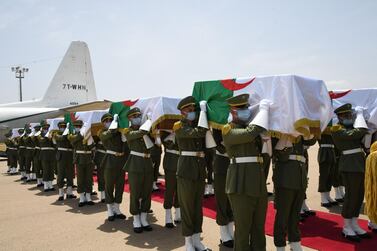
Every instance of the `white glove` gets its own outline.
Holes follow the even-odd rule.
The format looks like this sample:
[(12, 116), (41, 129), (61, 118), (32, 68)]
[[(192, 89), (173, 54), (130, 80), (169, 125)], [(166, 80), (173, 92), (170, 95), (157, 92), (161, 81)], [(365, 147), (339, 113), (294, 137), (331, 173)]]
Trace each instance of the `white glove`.
[(200, 110), (204, 112), (207, 112), (207, 101), (203, 100), (199, 102), (200, 106)]
[(62, 136), (68, 135), (69, 131), (70, 123), (68, 122), (64, 131), (62, 135), (64, 135)]
[(120, 115), (116, 114), (113, 116), (113, 120), (110, 125), (108, 129), (110, 130), (114, 130), (118, 128), (118, 120), (119, 116)]
[(262, 99), (259, 104), (259, 109), (262, 110), (266, 110), (268, 111), (270, 107), (273, 103), (271, 100), (266, 99)]
[(364, 108), (361, 106), (356, 106), (355, 109), (356, 113), (361, 114), (359, 113), (364, 113), (365, 108)]
[(145, 124), (141, 125), (140, 130), (146, 131), (149, 132), (152, 126), (152, 121), (149, 119), (148, 119), (143, 123)]
[(148, 112), (146, 116), (148, 120), (151, 120), (152, 118), (152, 113), (150, 112)]

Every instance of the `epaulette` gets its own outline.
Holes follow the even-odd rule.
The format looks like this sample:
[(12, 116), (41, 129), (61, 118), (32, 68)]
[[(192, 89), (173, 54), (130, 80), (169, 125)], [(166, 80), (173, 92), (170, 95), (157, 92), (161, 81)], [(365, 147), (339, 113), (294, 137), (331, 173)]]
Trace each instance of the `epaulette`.
[(173, 127), (173, 131), (175, 131), (179, 130), (182, 126), (182, 122), (180, 121), (178, 121), (174, 123)]
[(118, 131), (123, 134), (125, 135), (126, 134), (130, 131), (130, 128), (118, 128)]
[(223, 126), (222, 129), (222, 135), (225, 135), (229, 133), (229, 132), (232, 128), (230, 124), (227, 124)]
[(343, 126), (338, 124), (331, 127), (331, 132), (336, 132), (344, 128), (343, 127)]

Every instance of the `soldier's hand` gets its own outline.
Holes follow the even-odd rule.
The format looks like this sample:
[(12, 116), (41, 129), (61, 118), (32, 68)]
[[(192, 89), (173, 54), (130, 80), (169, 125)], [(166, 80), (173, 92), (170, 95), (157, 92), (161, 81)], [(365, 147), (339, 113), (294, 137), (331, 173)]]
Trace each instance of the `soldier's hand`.
[(200, 106), (200, 110), (204, 112), (207, 112), (207, 101), (205, 100), (203, 100), (199, 102)]
[(274, 103), (270, 100), (266, 99), (262, 99), (260, 102), (259, 107), (260, 110), (269, 110), (270, 106)]

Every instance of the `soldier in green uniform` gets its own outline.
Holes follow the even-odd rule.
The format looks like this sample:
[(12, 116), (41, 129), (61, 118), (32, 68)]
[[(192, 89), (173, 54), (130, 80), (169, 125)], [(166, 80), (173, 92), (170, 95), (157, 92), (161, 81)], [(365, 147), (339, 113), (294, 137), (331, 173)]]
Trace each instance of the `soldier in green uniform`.
[(133, 227), (135, 233), (140, 233), (144, 231), (152, 231), (152, 228), (148, 222), (147, 218), (147, 214), (151, 206), (151, 198), (153, 179), (153, 165), (151, 160), (150, 149), (154, 146), (148, 135), (151, 126), (146, 126), (147, 124), (141, 126), (142, 118), (141, 113), (139, 108), (136, 107), (128, 111), (127, 115), (128, 119), (131, 123), (131, 125), (128, 130), (126, 130), (125, 134), (130, 151), (130, 155), (123, 169), (128, 172), (128, 180), (130, 188), (130, 212), (133, 216)]
[(32, 137), (32, 142), (33, 140), (35, 151), (34, 149), (33, 163), (33, 167), (36, 175), (37, 183), (37, 187), (41, 187), (44, 186), (43, 181), (43, 170), (40, 158), (40, 151), (41, 153), (38, 137), (41, 132), (41, 124), (40, 126), (39, 124), (34, 126), (34, 134)]
[(101, 203), (105, 203), (106, 194), (105, 193), (105, 182), (104, 171), (104, 167), (102, 164), (103, 159), (106, 153), (106, 149), (104, 148), (103, 143), (98, 136), (102, 131), (101, 129), (96, 136), (95, 134), (93, 137), (95, 144), (95, 150), (94, 161), (96, 168), (98, 190), (100, 193), (100, 199)]
[(300, 135), (293, 144), (283, 138), (278, 141), (277, 142), (274, 148), (275, 167), (273, 171), (273, 179), (275, 191), (275, 206), (276, 212), (274, 228), (274, 243), (278, 250), (285, 250), (286, 242), (286, 237), (288, 234), (288, 239), (290, 246), (293, 251), (302, 250), (300, 241), (301, 239), (300, 232), (298, 228), (298, 224), (300, 219), (300, 211), (305, 197), (305, 193), (307, 186), (307, 163), (305, 155), (305, 150), (304, 146), (310, 146), (315, 144), (316, 140), (313, 138), (309, 139), (305, 139)]
[(154, 172), (154, 177), (153, 181), (152, 190), (154, 192), (159, 191), (159, 188), (157, 183), (159, 174), (159, 169), (161, 161), (161, 157), (162, 151), (161, 146), (154, 144), (154, 145), (151, 149), (151, 158), (153, 166)]
[(332, 126), (328, 126), (322, 134), (321, 138), (318, 142), (319, 146), (318, 157), (317, 157), (319, 165), (319, 181), (318, 190), (321, 194), (321, 206), (328, 208), (334, 205), (337, 205), (337, 202), (332, 199), (330, 195), (330, 192), (333, 185), (333, 179), (335, 175), (336, 155), (335, 156), (334, 143), (331, 134), (330, 127)]
[(42, 130), (41, 135), (38, 136), (38, 142), (40, 149), (40, 154), (39, 154), (43, 171), (43, 175), (44, 191), (46, 192), (55, 190), (52, 184), (54, 177), (55, 154), (55, 149), (52, 140), (52, 136), (49, 132), (50, 123), (48, 125), (47, 121), (43, 121), (39, 124), (41, 124)]
[(247, 93), (227, 99), (232, 117), (232, 122), (224, 126), (222, 130), (224, 144), (228, 155), (230, 159), (230, 164), (227, 173), (225, 190), (228, 196), (233, 212), (235, 224), (235, 231), (234, 250), (266, 250), (266, 241), (264, 232), (264, 228), (267, 206), (267, 194), (265, 168), (263, 164), (262, 149), (262, 140), (261, 136), (268, 128), (268, 121), (269, 101), (263, 100), (259, 106), (259, 111), (253, 120), (250, 122), (252, 115), (249, 109), (249, 96)]
[(354, 119), (351, 104), (346, 104), (334, 110), (339, 120), (339, 124), (332, 127), (331, 129), (334, 142), (341, 154), (339, 161), (339, 168), (345, 188), (345, 193), (344, 202), (342, 210), (342, 215), (344, 219), (344, 226), (342, 232), (344, 237), (352, 241), (360, 242), (360, 238), (370, 238), (370, 236), (365, 230), (361, 229), (357, 222), (360, 210), (364, 197), (364, 182), (365, 160), (365, 154), (361, 148), (363, 137), (367, 134), (368, 130), (363, 114), (363, 108), (359, 107), (355, 107), (356, 113), (356, 119)]
[(222, 245), (226, 247), (233, 248), (234, 244), (234, 230), (233, 232), (234, 223), (233, 214), (228, 197), (225, 191), (226, 181), (226, 177), (228, 169), (230, 162), (229, 156), (227, 155), (222, 136), (222, 132), (219, 130), (213, 129), (213, 135), (216, 142), (216, 148), (215, 152), (213, 168), (214, 174), (214, 190), (216, 201), (216, 222), (220, 227), (220, 241)]
[(73, 149), (71, 144), (68, 138), (68, 133), (64, 133), (67, 127), (67, 123), (64, 121), (59, 121), (58, 124), (59, 131), (53, 134), (53, 140), (56, 145), (57, 149), (56, 159), (57, 161), (57, 183), (59, 191), (59, 195), (58, 200), (60, 201), (64, 200), (64, 185), (65, 179), (67, 184), (66, 195), (66, 199), (77, 198), (73, 193), (72, 187), (73, 187), (74, 168), (73, 161)]
[(109, 113), (102, 115), (101, 121), (104, 127), (104, 129), (100, 132), (99, 137), (103, 144), (105, 150), (106, 148), (106, 153), (103, 158), (101, 165), (104, 170), (105, 188), (105, 198), (107, 206), (108, 218), (109, 221), (114, 221), (115, 218), (122, 219), (126, 219), (126, 217), (120, 210), (120, 205), (122, 202), (122, 198), (124, 189), (125, 177), (125, 172), (123, 167), (127, 159), (128, 152), (127, 149), (127, 145), (116, 125), (113, 129), (109, 129), (114, 117)]
[(343, 203), (344, 201), (344, 188), (342, 180), (340, 171), (339, 170), (339, 164), (340, 154), (341, 156), (339, 149), (338, 150), (336, 146), (334, 143), (335, 147), (334, 148), (336, 160), (335, 161), (335, 167), (333, 179), (333, 186), (335, 190), (335, 200), (339, 203)]
[(91, 198), (92, 187), (93, 185), (92, 181), (93, 167), (93, 155), (92, 151), (94, 146), (94, 142), (90, 142), (84, 138), (80, 131), (83, 125), (83, 121), (79, 120), (73, 121), (74, 132), (67, 137), (73, 147), (74, 151), (73, 159), (73, 163), (76, 164), (77, 172), (77, 191), (80, 197), (78, 206), (82, 207), (86, 205), (95, 205)]
[(31, 171), (32, 167), (32, 163), (34, 154), (34, 144), (31, 137), (32, 130), (30, 129), (29, 125), (25, 125), (25, 136), (24, 134), (23, 139), (25, 146), (25, 169), (27, 180), (26, 178), (25, 182), (30, 182), (35, 179), (34, 178)]
[(161, 131), (161, 139), (164, 146), (165, 151), (163, 161), (163, 167), (165, 175), (165, 183), (164, 204), (163, 204), (165, 211), (165, 228), (172, 228), (174, 227), (172, 215), (172, 208), (174, 205), (175, 211), (174, 222), (178, 224), (181, 220), (181, 216), (178, 198), (177, 189), (177, 176), (176, 178), (178, 158), (179, 156), (178, 146), (176, 142), (174, 132)]
[(186, 250), (209, 250), (201, 243), (200, 236), (202, 229), (203, 216), (202, 211), (202, 204), (205, 186), (206, 171), (205, 152), (205, 137), (207, 129), (201, 127), (197, 127), (196, 122), (197, 118), (195, 97), (189, 96), (180, 101), (177, 107), (181, 112), (183, 119), (175, 123), (173, 129), (175, 133), (178, 146), (180, 153), (177, 166), (177, 184), (179, 204), (181, 208), (182, 218), (182, 233), (185, 238), (185, 242)]
[(18, 129), (19, 136), (17, 136), (16, 141), (17, 141), (18, 149), (18, 155), (19, 171), (21, 175), (21, 180), (23, 180), (27, 179), (25, 169), (25, 156), (26, 148), (23, 137), (24, 135), (24, 129), (20, 128), (21, 129)]
[(6, 135), (5, 133), (6, 141), (5, 139), (7, 157), (9, 161), (10, 172), (8, 173), (11, 175), (13, 175), (17, 173), (17, 144), (13, 138), (12, 140), (12, 131), (9, 131)]

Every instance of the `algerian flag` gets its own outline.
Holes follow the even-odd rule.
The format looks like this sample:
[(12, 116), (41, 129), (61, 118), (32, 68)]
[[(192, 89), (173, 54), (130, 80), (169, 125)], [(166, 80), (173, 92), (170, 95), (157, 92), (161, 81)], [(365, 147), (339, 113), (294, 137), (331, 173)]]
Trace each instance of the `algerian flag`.
[(330, 96), (332, 99), (334, 109), (335, 109), (347, 103), (352, 104), (352, 107), (360, 106), (366, 109), (364, 115), (364, 116), (368, 123), (368, 127), (371, 129), (377, 129), (377, 88), (370, 88), (368, 89), (355, 89), (344, 91), (333, 91), (329, 92)]
[(176, 98), (160, 97), (155, 97), (151, 98), (142, 98), (132, 101), (133, 100), (128, 100), (120, 102), (116, 102), (111, 104), (109, 111), (112, 115), (118, 114), (118, 122), (119, 128), (129, 128), (129, 122), (127, 116), (127, 112), (131, 109), (135, 107), (139, 108), (142, 114), (142, 121), (144, 122), (149, 118), (152, 122), (152, 131), (159, 129), (171, 129), (175, 121), (179, 120), (181, 118), (180, 111), (176, 108), (178, 103), (181, 100)]
[(273, 102), (269, 113), (270, 133), (276, 136), (289, 135), (294, 137), (312, 134), (319, 136), (320, 132), (324, 130), (331, 119), (333, 111), (327, 89), (323, 81), (294, 75), (278, 75), (274, 76), (268, 76), (228, 79), (212, 81), (203, 81), (194, 83), (193, 95), (197, 101), (206, 100), (208, 105), (207, 110), (207, 114), (209, 122), (212, 127), (220, 129), (222, 125), (226, 124), (229, 116), (229, 108), (226, 99), (230, 97), (245, 93), (250, 94), (250, 102), (252, 108), (256, 108), (254, 114), (258, 110), (256, 105), (263, 99), (267, 99)]
[(81, 120), (83, 121), (83, 125), (81, 131), (80, 131), (86, 140), (87, 139), (92, 135), (92, 131), (98, 131), (101, 126), (101, 117), (108, 111), (106, 110), (95, 110), (91, 111), (85, 111), (70, 113), (66, 113), (64, 117), (65, 122), (70, 123), (70, 127), (69, 129), (71, 133), (74, 129), (73, 124), (73, 122), (77, 120)]

